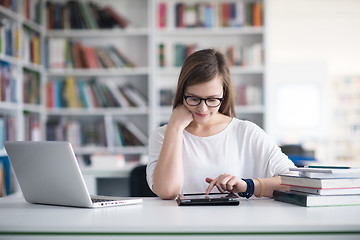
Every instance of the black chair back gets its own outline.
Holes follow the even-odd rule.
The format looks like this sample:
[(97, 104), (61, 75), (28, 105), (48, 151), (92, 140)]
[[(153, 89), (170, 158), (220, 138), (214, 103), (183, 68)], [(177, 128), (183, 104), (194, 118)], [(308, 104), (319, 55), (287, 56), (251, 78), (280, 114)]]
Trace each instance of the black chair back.
[(130, 196), (133, 197), (154, 197), (156, 196), (149, 187), (147, 183), (146, 176), (146, 165), (142, 165), (135, 167), (130, 173)]

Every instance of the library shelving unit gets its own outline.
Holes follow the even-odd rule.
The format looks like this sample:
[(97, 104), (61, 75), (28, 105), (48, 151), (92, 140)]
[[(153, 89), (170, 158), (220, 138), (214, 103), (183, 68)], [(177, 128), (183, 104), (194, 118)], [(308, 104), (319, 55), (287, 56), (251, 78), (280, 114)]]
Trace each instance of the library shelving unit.
[(155, 49), (157, 49), (156, 70), (157, 102), (159, 106), (155, 121), (158, 125), (166, 123), (171, 113), (171, 105), (182, 63), (186, 56), (196, 50), (207, 48), (213, 48), (221, 51), (229, 58), (235, 94), (236, 113), (238, 118), (250, 120), (264, 128), (264, 107), (263, 94), (265, 86), (264, 81), (264, 31), (264, 1), (223, 1), (219, 0), (199, 1), (182, 1), (176, 0), (166, 1), (156, 0), (157, 21), (155, 31)]
[(0, 156), (5, 154), (3, 146), (4, 140), (39, 140), (43, 138), (44, 134), (44, 119), (45, 109), (43, 103), (43, 94), (41, 94), (44, 78), (45, 71), (44, 66), (43, 50), (41, 47), (43, 44), (45, 31), (41, 24), (39, 3), (40, 5), (41, 1), (27, 1), (22, 4), (8, 1), (5, 5), (0, 5), (0, 33), (1, 37), (0, 56)]
[[(47, 29), (46, 33), (47, 53), (49, 65), (46, 72), (47, 86), (47, 140), (62, 140), (66, 138), (72, 142), (76, 153), (80, 155), (89, 155), (101, 153), (132, 155), (139, 155), (146, 154), (146, 140), (149, 133), (151, 118), (149, 109), (151, 105), (150, 90), (152, 83), (150, 50), (151, 34), (150, 2), (146, 0), (133, 1), (127, 0), (123, 1), (54, 1), (46, 6)], [(99, 15), (111, 12), (109, 8), (126, 22), (126, 26), (108, 27), (108, 22), (102, 23), (94, 21), (97, 26), (92, 26), (85, 14), (84, 20), (73, 19), (77, 14), (72, 12), (73, 8), (81, 10), (87, 8), (91, 19), (97, 19)], [(105, 89), (100, 97), (98, 92), (105, 87), (112, 92), (120, 93), (120, 89), (127, 88), (130, 84), (143, 98), (142, 104), (130, 104), (126, 99), (116, 104), (110, 101)], [(146, 139), (139, 144), (128, 144), (124, 138), (125, 133), (121, 132), (119, 123), (129, 124)], [(72, 87), (78, 93), (85, 95), (80, 105), (73, 102), (71, 95)], [(56, 22), (57, 10), (70, 15), (62, 21)], [(114, 57), (118, 52), (128, 60), (126, 64), (123, 58), (115, 62)], [(61, 100), (63, 90), (68, 94), (65, 105)], [(108, 64), (106, 57), (99, 58), (105, 54), (112, 59), (113, 64)], [(91, 51), (95, 52), (98, 57), (94, 66), (94, 59)], [(90, 99), (89, 91), (93, 92), (97, 99)], [(69, 4), (76, 4), (71, 9)], [(59, 129), (65, 134), (58, 134)], [(77, 26), (85, 23), (86, 26)], [(93, 14), (96, 8), (97, 13)], [(107, 97), (104, 103), (104, 96)], [(81, 52), (77, 49), (81, 48)]]

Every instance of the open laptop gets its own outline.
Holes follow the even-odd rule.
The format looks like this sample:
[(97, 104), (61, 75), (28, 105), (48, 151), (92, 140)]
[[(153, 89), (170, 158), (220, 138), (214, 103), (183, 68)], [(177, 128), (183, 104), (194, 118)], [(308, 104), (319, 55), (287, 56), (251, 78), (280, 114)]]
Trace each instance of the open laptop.
[(87, 189), (71, 144), (69, 142), (49, 141), (40, 142), (20, 141), (18, 142), (5, 142), (4, 145), (24, 196), (25, 200), (31, 203), (67, 206), (91, 208), (115, 206), (142, 203), (142, 198), (126, 198), (98, 196), (90, 196)]

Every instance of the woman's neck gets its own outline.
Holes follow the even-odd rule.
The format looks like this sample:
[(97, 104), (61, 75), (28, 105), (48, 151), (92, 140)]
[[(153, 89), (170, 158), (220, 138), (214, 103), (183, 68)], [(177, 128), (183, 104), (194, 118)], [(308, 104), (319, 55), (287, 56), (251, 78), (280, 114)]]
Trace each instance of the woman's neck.
[(203, 137), (211, 136), (216, 134), (222, 131), (228, 126), (231, 121), (232, 118), (228, 116), (224, 115), (220, 113), (218, 113), (211, 119), (212, 120), (205, 123), (199, 123), (195, 121), (192, 122), (184, 129), (188, 132), (196, 136)]

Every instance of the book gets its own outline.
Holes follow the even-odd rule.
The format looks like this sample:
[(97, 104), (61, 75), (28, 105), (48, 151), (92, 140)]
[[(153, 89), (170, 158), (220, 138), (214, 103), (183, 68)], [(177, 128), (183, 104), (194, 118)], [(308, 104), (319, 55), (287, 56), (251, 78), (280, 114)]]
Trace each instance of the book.
[(3, 181), (3, 186), (0, 186), (1, 187), (3, 188), (3, 193), (2, 191), (3, 196), (6, 195), (10, 195), (11, 193), (11, 167), (9, 159), (7, 156), (0, 156), (0, 164), (2, 165)]
[(136, 88), (132, 85), (131, 84), (127, 84), (121, 87), (120, 88), (121, 93), (123, 94), (128, 101), (130, 101), (131, 105), (136, 106), (143, 107), (147, 106), (147, 100), (145, 96)]
[(121, 28), (126, 28), (129, 24), (129, 22), (125, 17), (118, 13), (114, 11), (112, 7), (108, 6), (107, 5), (104, 9), (113, 19)]
[(85, 23), (87, 28), (90, 29), (97, 29), (98, 27), (94, 17), (92, 16), (89, 4), (90, 3), (80, 2), (80, 5), (81, 13), (84, 17)]
[(55, 69), (63, 69), (65, 66), (65, 41), (67, 41), (63, 38), (53, 38), (49, 39), (49, 64), (50, 68)]
[(356, 205), (360, 205), (360, 194), (352, 195), (333, 195), (325, 196), (314, 194), (300, 192), (292, 191), (288, 191), (274, 190), (273, 195), (274, 200), (298, 205), (307, 207), (324, 206), (333, 206)]
[(280, 174), (282, 185), (295, 186), (309, 187), (318, 188), (343, 188), (360, 187), (360, 178), (314, 178), (304, 177), (293, 175), (284, 174)]
[(125, 65), (125, 67), (131, 67), (129, 68), (136, 67), (136, 64), (128, 57), (121, 51), (120, 50), (119, 48), (115, 46), (111, 46), (111, 48), (110, 49), (122, 60)]
[(118, 89), (119, 87), (116, 82), (112, 81), (103, 81), (103, 84), (105, 84), (113, 95), (121, 107), (127, 107), (131, 106), (131, 105), (119, 89)]
[(143, 144), (140, 139), (139, 140), (132, 131), (128, 129), (126, 125), (121, 121), (117, 121), (116, 124), (118, 131), (119, 136), (121, 145), (124, 146), (144, 146), (144, 142)]
[(343, 167), (345, 168), (339, 167), (304, 167), (300, 168), (292, 168), (288, 169), (291, 171), (295, 171), (299, 172), (299, 176), (314, 178), (360, 178), (360, 168), (355, 168)]
[(161, 1), (158, 5), (158, 27), (161, 28), (165, 28), (166, 26), (166, 3), (162, 2)]
[(5, 195), (5, 185), (4, 170), (2, 163), (0, 161), (0, 197), (6, 196)]
[(308, 193), (320, 195), (341, 195), (356, 194), (360, 194), (360, 187), (354, 188), (314, 188), (304, 187), (294, 186), (290, 186), (290, 190), (293, 191), (303, 192)]
[(75, 79), (72, 77), (67, 77), (65, 81), (66, 87), (66, 94), (70, 109), (71, 108), (77, 108), (82, 107), (80, 103), (80, 102), (77, 89), (76, 90), (76, 86)]

